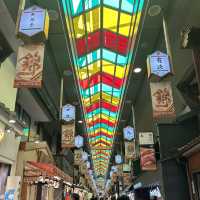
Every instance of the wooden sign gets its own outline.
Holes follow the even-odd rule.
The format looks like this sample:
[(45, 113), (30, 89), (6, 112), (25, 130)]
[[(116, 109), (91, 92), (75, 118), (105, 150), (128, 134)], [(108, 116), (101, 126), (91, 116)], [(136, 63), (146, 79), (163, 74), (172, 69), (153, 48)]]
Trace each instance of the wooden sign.
[(140, 132), (139, 135), (139, 144), (142, 145), (153, 145), (154, 143), (154, 141), (153, 132)]
[(82, 150), (75, 150), (74, 153), (74, 165), (81, 165), (82, 167), (81, 162), (82, 164)]
[(126, 186), (130, 186), (128, 185), (132, 184), (132, 178), (130, 173), (123, 173), (123, 185)]
[(151, 93), (152, 100), (153, 114), (153, 118), (155, 119), (170, 118), (174, 118), (175, 116), (175, 107), (172, 92), (171, 83), (169, 82), (160, 82), (156, 83), (150, 83)]
[(141, 169), (144, 171), (149, 171), (156, 170), (157, 168), (156, 164), (155, 149), (151, 147), (140, 147), (140, 161)]
[(47, 10), (44, 9), (34, 5), (34, 6), (31, 7), (22, 11), (17, 29), (17, 36), (24, 41), (41, 42), (42, 42), (48, 39), (49, 25), (49, 18)]
[(157, 51), (155, 52), (149, 56), (148, 56), (147, 60), (148, 74), (149, 80), (150, 78), (152, 82), (153, 81), (160, 80), (160, 79), (169, 75), (172, 75), (172, 70), (169, 57), (168, 55), (159, 51)]
[(131, 160), (135, 158), (136, 158), (135, 143), (135, 141), (131, 141), (133, 142), (125, 142), (125, 157), (127, 160)]
[(17, 62), (16, 71), (16, 75), (14, 83), (14, 87), (17, 88), (41, 88), (42, 84), (43, 60), (44, 62), (44, 51), (45, 47), (43, 43), (38, 43), (40, 44), (32, 44), (21, 46), (19, 47), (18, 51)]
[(74, 143), (75, 131), (75, 123), (71, 123), (73, 124), (62, 125), (62, 139), (61, 144), (62, 142), (62, 148), (70, 148), (74, 147)]

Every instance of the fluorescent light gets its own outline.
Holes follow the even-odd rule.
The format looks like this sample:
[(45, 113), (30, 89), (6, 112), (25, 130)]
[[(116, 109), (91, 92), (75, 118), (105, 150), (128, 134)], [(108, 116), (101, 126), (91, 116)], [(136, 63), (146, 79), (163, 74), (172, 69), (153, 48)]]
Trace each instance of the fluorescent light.
[(40, 141), (37, 140), (36, 142), (35, 140), (35, 144), (39, 144)]
[(12, 119), (10, 119), (9, 122), (11, 124), (15, 124), (16, 122), (16, 120)]
[(133, 70), (135, 74), (136, 73), (140, 73), (142, 70), (142, 69), (138, 67)]
[(82, 124), (84, 122), (81, 120), (79, 120), (78, 123)]

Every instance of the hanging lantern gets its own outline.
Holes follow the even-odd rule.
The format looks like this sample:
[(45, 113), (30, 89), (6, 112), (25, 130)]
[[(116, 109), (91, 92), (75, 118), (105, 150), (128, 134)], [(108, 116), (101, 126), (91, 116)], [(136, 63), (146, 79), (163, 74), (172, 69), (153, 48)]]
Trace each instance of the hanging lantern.
[(123, 129), (124, 136), (124, 140), (125, 139), (129, 141), (134, 139), (135, 137), (135, 132), (133, 127), (129, 126), (127, 126), (127, 127)]
[(160, 80), (160, 79), (173, 74), (172, 71), (171, 65), (170, 64), (170, 60), (168, 55), (159, 51), (157, 51), (147, 57), (148, 74), (149, 79), (151, 79), (153, 81)]
[(117, 164), (121, 164), (122, 162), (122, 156), (118, 154), (118, 155), (115, 156), (115, 163)]
[(70, 104), (65, 104), (67, 105), (63, 106), (62, 111), (62, 119), (64, 123), (69, 123), (75, 121), (75, 113), (76, 109), (75, 111), (75, 106), (74, 106)]
[(84, 143), (84, 138), (81, 136), (79, 135), (75, 137), (75, 145), (78, 149), (79, 148), (83, 147)]
[(89, 169), (91, 166), (90, 162), (88, 160), (86, 163), (87, 168)]
[(41, 42), (45, 41), (48, 39), (49, 27), (49, 18), (47, 10), (35, 5), (25, 10), (21, 13), (21, 14), (19, 23), (17, 27), (17, 36), (24, 41)]
[(83, 161), (87, 161), (88, 159), (88, 153), (84, 151), (82, 155), (82, 159)]

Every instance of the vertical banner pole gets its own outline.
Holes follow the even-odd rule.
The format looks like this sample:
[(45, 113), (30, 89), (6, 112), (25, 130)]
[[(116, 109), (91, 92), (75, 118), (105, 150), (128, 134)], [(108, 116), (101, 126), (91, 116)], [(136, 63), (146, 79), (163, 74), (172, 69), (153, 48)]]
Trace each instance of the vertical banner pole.
[[(165, 16), (163, 14), (163, 28), (164, 34), (165, 42), (167, 53), (170, 57), (171, 61), (172, 62), (173, 58), (172, 54), (172, 50), (169, 36), (169, 32), (168, 27)], [(172, 66), (173, 66), (173, 62), (172, 64), (171, 62)]]
[(61, 81), (60, 85), (61, 83), (60, 88), (60, 112), (59, 117), (61, 121), (62, 119), (62, 114), (63, 100), (63, 87), (64, 81), (64, 77), (62, 74)]

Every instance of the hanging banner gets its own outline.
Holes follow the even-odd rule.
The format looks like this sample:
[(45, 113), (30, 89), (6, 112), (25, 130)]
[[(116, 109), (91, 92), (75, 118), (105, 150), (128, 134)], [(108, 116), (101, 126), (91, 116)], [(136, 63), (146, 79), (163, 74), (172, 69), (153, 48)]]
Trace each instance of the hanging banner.
[(152, 100), (153, 114), (153, 118), (155, 119), (170, 118), (174, 118), (175, 116), (175, 107), (173, 99), (171, 84), (170, 82), (161, 82), (157, 83), (150, 83), (151, 93)]
[(150, 147), (140, 147), (140, 161), (141, 169), (144, 171), (152, 171), (157, 169), (156, 163), (155, 150), (154, 148)]
[(62, 139), (61, 144), (62, 148), (70, 148), (74, 147), (74, 143), (75, 131), (75, 123), (71, 123), (73, 124), (62, 125)]
[(170, 63), (170, 59), (168, 55), (159, 51), (157, 51), (155, 52), (149, 56), (148, 56), (147, 60), (148, 74), (149, 79), (151, 79), (151, 81), (155, 81), (167, 76), (168, 75), (172, 75), (172, 69)]
[(43, 67), (44, 55), (44, 51), (45, 47), (43, 43), (39, 43), (41, 44), (30, 44), (22, 46), (19, 47), (18, 52), (17, 60), (16, 73), (16, 77), (14, 83), (14, 87), (17, 88), (41, 88), (42, 86), (42, 77)]
[(17, 36), (24, 41), (40, 42), (44, 41), (48, 39), (49, 27), (49, 16), (47, 10), (34, 5), (27, 9), (23, 10), (23, 11), (21, 14), (19, 23), (17, 27)]
[(139, 144), (142, 145), (153, 145), (154, 143), (154, 141), (153, 132), (143, 132), (139, 133)]
[(125, 158), (128, 160), (134, 160), (132, 159), (136, 158), (135, 145), (135, 141), (131, 142), (125, 142)]
[(127, 164), (123, 164), (123, 173), (130, 172), (131, 170), (131, 165)]
[(117, 174), (118, 176), (122, 176), (123, 174), (123, 164), (119, 164), (121, 165), (116, 165), (117, 169)]
[[(82, 165), (82, 150), (75, 150), (74, 153), (74, 165), (81, 165), (82, 167), (81, 163)], [(87, 169), (87, 166), (86, 167)]]
[(132, 180), (131, 175), (130, 173), (123, 173), (123, 184), (124, 186), (128, 186), (132, 184)]

